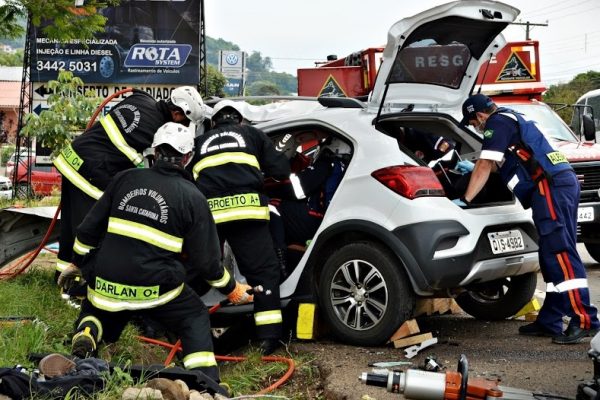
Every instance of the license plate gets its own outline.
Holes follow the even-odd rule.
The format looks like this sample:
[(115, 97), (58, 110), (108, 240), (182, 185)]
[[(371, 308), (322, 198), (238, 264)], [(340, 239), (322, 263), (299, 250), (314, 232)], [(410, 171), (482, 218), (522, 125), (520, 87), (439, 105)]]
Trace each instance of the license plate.
[(582, 207), (578, 208), (578, 213), (577, 222), (581, 222), (594, 221), (594, 208), (592, 207)]
[(521, 232), (518, 230), (508, 230), (510, 231), (494, 232), (488, 233), (488, 237), (493, 254), (499, 254), (517, 251), (525, 249), (523, 238)]

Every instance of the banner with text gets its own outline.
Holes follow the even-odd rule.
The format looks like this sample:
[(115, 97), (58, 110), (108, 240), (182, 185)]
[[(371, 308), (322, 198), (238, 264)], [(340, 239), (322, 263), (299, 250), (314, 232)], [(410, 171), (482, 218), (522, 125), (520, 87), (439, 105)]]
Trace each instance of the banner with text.
[(57, 78), (59, 70), (68, 70), (88, 83), (157, 84), (188, 84), (195, 85), (199, 83), (199, 53), (201, 36), (200, 21), (201, 0), (122, 0), (119, 6), (103, 8), (98, 11), (107, 18), (105, 31), (97, 35), (95, 39), (86, 41), (74, 40), (64, 44), (45, 37), (40, 27), (35, 29), (32, 37), (31, 80), (35, 82), (46, 82)]

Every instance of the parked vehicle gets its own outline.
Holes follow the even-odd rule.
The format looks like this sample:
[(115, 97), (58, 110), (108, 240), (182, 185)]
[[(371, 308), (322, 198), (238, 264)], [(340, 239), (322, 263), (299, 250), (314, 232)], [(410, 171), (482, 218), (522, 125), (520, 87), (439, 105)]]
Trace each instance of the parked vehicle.
[(0, 176), (0, 199), (11, 199), (12, 197), (12, 184), (11, 180), (7, 177)]
[[(28, 168), (25, 162), (21, 161), (19, 165), (17, 182), (16, 187), (16, 196), (21, 198), (34, 196), (36, 197), (51, 196), (53, 192), (60, 191), (61, 187), (61, 173), (52, 165), (29, 164), (31, 169), (31, 181), (28, 180)], [(14, 166), (10, 171), (6, 168), (10, 175), (10, 179), (13, 179), (12, 173)]]
[[(588, 92), (584, 94), (577, 100), (576, 105), (580, 106), (583, 114), (589, 116), (593, 119), (596, 133), (596, 135), (600, 134), (600, 89), (596, 89)], [(572, 127), (576, 127), (580, 126), (580, 113), (573, 113), (573, 119), (571, 125)]]
[[(17, 161), (17, 154), (15, 151), (9, 158), (6, 163), (5, 176), (10, 177), (12, 176), (12, 172)], [(27, 149), (21, 149), (20, 152), (19, 161), (24, 162), (28, 157), (29, 150)], [(34, 150), (29, 156), (30, 157), (34, 158), (36, 155)]]
[[(492, 176), (485, 188), (488, 194), (475, 199), (471, 207), (461, 208), (451, 202), (453, 187), (464, 177), (454, 169), (459, 160), (472, 157), (481, 147), (481, 137), (461, 126), (450, 114), (459, 107), (473, 86), (482, 57), (505, 44), (500, 31), (518, 16), (518, 9), (492, 1), (473, 2), (459, 1), (439, 6), (397, 23), (390, 29), (384, 59), (368, 102), (348, 98), (320, 97), (321, 108), (256, 124), (277, 143), (287, 143), (286, 149), (314, 149), (313, 143), (326, 143), (335, 138), (351, 150), (347, 168), (316, 234), (307, 246), (292, 246), (298, 254), (297, 265), (280, 287), (282, 302), (318, 301), (321, 314), (339, 340), (356, 345), (378, 345), (384, 343), (403, 322), (412, 317), (417, 297), (454, 297), (465, 311), (477, 318), (502, 319), (514, 315), (531, 299), (536, 285), (538, 265), (536, 231), (531, 219), (496, 175)], [(403, 142), (402, 128), (418, 130), (420, 134), (441, 136), (456, 144), (444, 159), (431, 162), (431, 167)], [(250, 311), (243, 306), (223, 307), (215, 317)], [(212, 291), (204, 297), (209, 305), (223, 297)]]

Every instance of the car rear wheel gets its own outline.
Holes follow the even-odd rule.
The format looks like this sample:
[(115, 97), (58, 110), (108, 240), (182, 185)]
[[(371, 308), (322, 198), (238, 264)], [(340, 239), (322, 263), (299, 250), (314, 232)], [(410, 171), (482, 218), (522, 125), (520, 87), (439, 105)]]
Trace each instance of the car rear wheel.
[(537, 272), (531, 272), (523, 275), (514, 276), (480, 284), (468, 291), (458, 296), (455, 300), (463, 310), (475, 318), (485, 320), (501, 320), (514, 315), (533, 298), (537, 282)]
[(325, 319), (338, 339), (349, 344), (369, 346), (380, 345), (386, 342), (401, 323), (410, 318), (415, 306), (415, 298), (402, 265), (387, 249), (373, 242), (358, 242), (345, 245), (331, 255), (324, 264), (319, 286), (319, 303)]
[(596, 262), (600, 263), (600, 243), (584, 243), (586, 249), (590, 255)]

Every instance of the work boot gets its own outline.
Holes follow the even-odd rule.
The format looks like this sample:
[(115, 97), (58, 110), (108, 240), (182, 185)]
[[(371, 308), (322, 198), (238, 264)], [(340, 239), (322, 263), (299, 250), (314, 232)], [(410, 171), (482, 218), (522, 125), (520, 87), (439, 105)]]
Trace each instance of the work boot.
[(258, 348), (261, 355), (265, 356), (269, 355), (273, 353), (281, 346), (281, 342), (277, 339), (263, 339), (259, 344)]
[(64, 356), (57, 353), (53, 353), (46, 356), (40, 360), (38, 368), (43, 375), (47, 378), (53, 378), (63, 376), (72, 371), (76, 369), (76, 363)]
[(79, 332), (73, 337), (72, 344), (72, 350), (71, 354), (77, 357), (82, 359), (90, 357), (94, 357), (96, 353), (96, 342), (92, 335), (88, 332), (89, 328), (86, 328), (86, 330)]
[(576, 344), (582, 342), (585, 337), (593, 337), (597, 332), (598, 334), (599, 329), (583, 329), (577, 326), (568, 326), (566, 330), (562, 333), (553, 337), (551, 342), (558, 344)]
[(288, 277), (287, 264), (287, 252), (285, 248), (276, 248), (275, 250), (279, 264), (280, 272), (280, 282), (284, 282), (287, 278)]
[(534, 323), (527, 324), (519, 327), (519, 334), (523, 335), (532, 336), (554, 337), (557, 334), (547, 329), (543, 326), (536, 322), (532, 322)]

